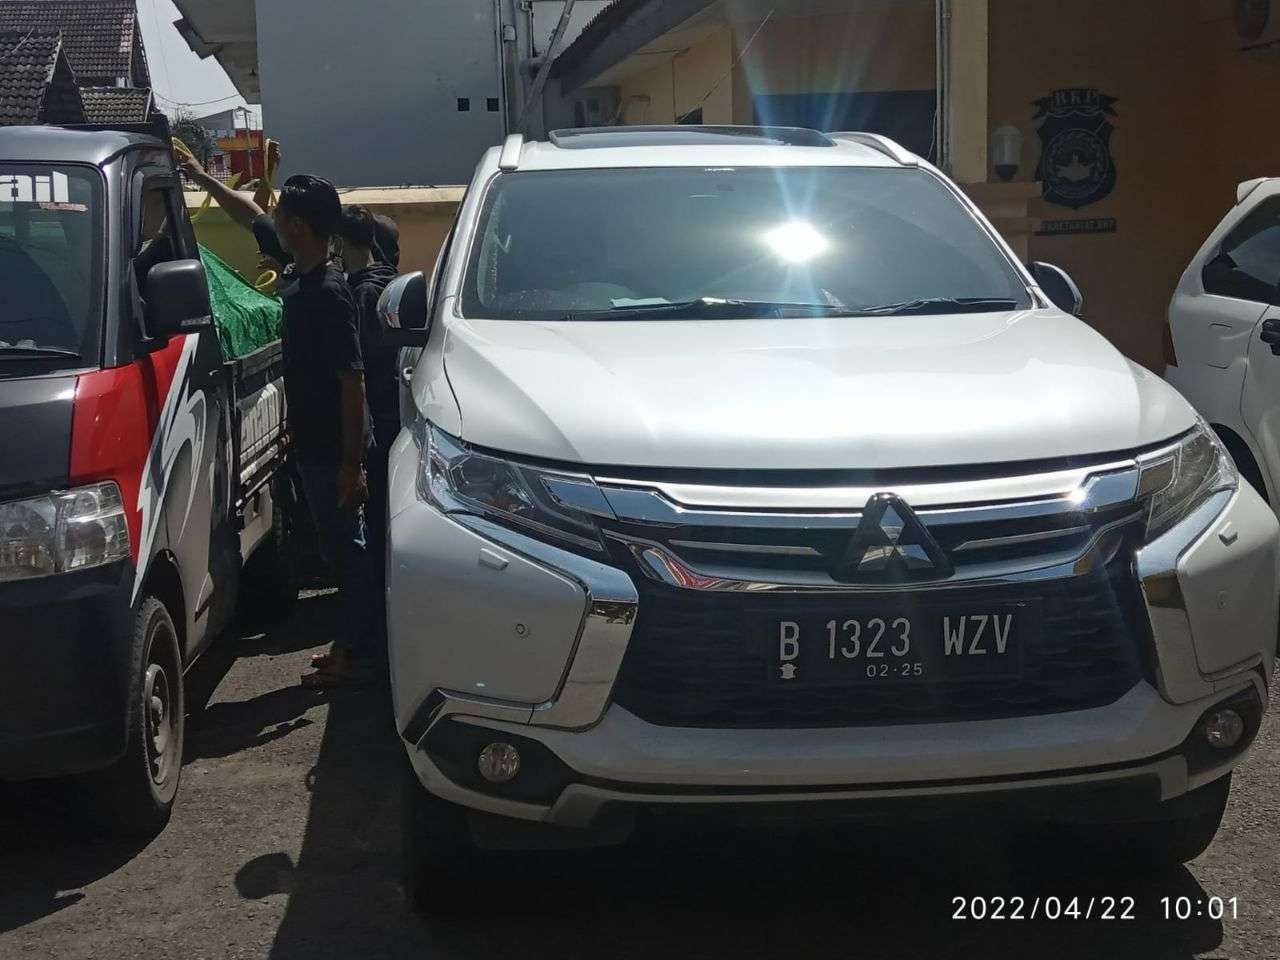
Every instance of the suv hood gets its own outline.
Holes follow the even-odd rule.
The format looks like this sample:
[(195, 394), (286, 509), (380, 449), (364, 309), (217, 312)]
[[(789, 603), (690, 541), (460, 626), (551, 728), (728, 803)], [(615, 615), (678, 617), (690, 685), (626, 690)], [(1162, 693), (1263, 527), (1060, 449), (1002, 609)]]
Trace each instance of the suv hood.
[(904, 317), (673, 321), (540, 322), (453, 320), (443, 345), (444, 368), (460, 409), (463, 440), (515, 454), (581, 464), (706, 469), (883, 469), (1040, 460), (1126, 450), (1166, 439), (1192, 427), (1196, 419), (1189, 405), (1162, 380), (1129, 361), (1089, 326), (1055, 309), (999, 313)]

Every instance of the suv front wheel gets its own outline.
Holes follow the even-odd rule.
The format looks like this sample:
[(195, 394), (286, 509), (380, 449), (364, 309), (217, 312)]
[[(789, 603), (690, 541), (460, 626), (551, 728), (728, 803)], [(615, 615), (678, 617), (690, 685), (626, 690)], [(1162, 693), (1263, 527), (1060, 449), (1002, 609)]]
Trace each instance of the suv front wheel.
[(432, 794), (422, 786), (408, 758), (403, 763), (401, 800), (402, 856), (401, 880), (407, 897), (418, 909), (427, 914), (445, 916), (463, 914), (478, 907), (483, 899), (478, 853), (472, 840), (465, 810)]
[(1214, 839), (1223, 818), (1231, 784), (1231, 774), (1202, 787), (1182, 799), (1195, 803), (1196, 812), (1177, 818), (1079, 828), (1072, 829), (1070, 840), (1079, 840), (1092, 859), (1096, 858), (1137, 871), (1166, 869), (1179, 866), (1195, 859), (1206, 851)]

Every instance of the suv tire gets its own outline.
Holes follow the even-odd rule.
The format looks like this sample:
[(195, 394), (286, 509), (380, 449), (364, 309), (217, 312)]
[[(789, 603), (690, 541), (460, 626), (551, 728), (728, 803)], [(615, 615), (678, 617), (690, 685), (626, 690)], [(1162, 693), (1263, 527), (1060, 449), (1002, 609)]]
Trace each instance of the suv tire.
[(1199, 812), (1179, 818), (1107, 825), (1090, 829), (1079, 836), (1090, 854), (1135, 871), (1172, 869), (1197, 858), (1210, 846), (1221, 824), (1230, 790), (1231, 773), (1218, 780), (1199, 788), (1187, 797), (1199, 800), (1203, 807)]
[(135, 619), (132, 647), (134, 653), (127, 721), (127, 744), (124, 756), (112, 766), (87, 778), (93, 793), (95, 815), (110, 832), (136, 836), (153, 836), (167, 824), (177, 795), (183, 760), (185, 725), (185, 696), (181, 649), (169, 610), (155, 597), (145, 596)]
[(401, 799), (402, 850), (401, 881), (407, 898), (424, 914), (445, 916), (464, 915), (478, 908), (483, 900), (478, 852), (472, 842), (465, 809), (432, 794), (424, 788), (407, 757), (403, 764)]

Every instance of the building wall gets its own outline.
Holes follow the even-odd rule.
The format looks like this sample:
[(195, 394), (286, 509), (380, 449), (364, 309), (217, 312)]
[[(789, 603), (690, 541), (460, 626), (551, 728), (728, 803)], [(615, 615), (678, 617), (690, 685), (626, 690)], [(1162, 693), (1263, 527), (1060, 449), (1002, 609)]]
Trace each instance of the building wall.
[(762, 25), (759, 21), (735, 23), (735, 50), (741, 50), (751, 42), (742, 58), (742, 74), (748, 88), (753, 94), (776, 93), (884, 92), (902, 90), (933, 90), (936, 84), (934, 3), (926, 2), (886, 9), (788, 19), (775, 17)]
[[(343, 197), (346, 202), (364, 204), (377, 213), (393, 217), (400, 231), (401, 271), (431, 270), (443, 241), (452, 225), (463, 194), (461, 186), (436, 190), (404, 189), (352, 191)], [(207, 246), (251, 281), (258, 276), (258, 248), (250, 233), (235, 223), (215, 204), (199, 216), (194, 225), (199, 242)], [(204, 192), (188, 191), (185, 196), (188, 207), (193, 213), (199, 209), (205, 198)]]
[(622, 121), (629, 124), (650, 123), (672, 123), (695, 109), (702, 108), (702, 123), (725, 124), (734, 122), (734, 87), (731, 72), (733, 64), (732, 31), (727, 25), (712, 32), (689, 47), (648, 70), (631, 75), (622, 83), (620, 93), (624, 111)]
[[(358, 4), (325, 5), (321, 13), (312, 0), (276, 0), (257, 4), (257, 29), (264, 126), (268, 135), (282, 143), (282, 178), (298, 171), (324, 176), (343, 186), (467, 183), (484, 149), (502, 139), (505, 127), (501, 111), (489, 112), (486, 100), (501, 96), (494, 4), (480, 0), (365, 0)], [(457, 98), (470, 98), (470, 111), (458, 112)]]
[(1031, 257), (1058, 263), (1074, 275), (1085, 294), (1086, 318), (1131, 358), (1159, 370), (1162, 363), (1161, 333), (1169, 298), (1185, 266), (1211, 230), (1232, 205), (1237, 182), (1256, 176), (1280, 173), (1280, 128), (1263, 120), (1280, 110), (1280, 64), (1248, 59), (1237, 50), (1229, 3), (1215, 0), (1076, 0), (1067, 16), (1058, 4), (1012, 0), (990, 0), (990, 124), (1014, 124), (1025, 134), (1020, 179), (1033, 179), (1040, 152), (1033, 101), (1061, 88), (1090, 87), (1116, 99), (1111, 146), (1117, 169), (1116, 189), (1109, 197), (1078, 210), (1036, 201), (1030, 212), (1045, 219), (1116, 218), (1116, 233), (1032, 237)]
[(648, 70), (632, 74), (621, 84), (625, 123), (669, 123), (701, 104), (705, 123), (755, 123), (754, 96), (771, 94), (874, 93), (897, 91), (932, 91), (935, 85), (934, 4), (920, 3), (905, 7), (809, 17), (738, 22), (721, 27), (683, 51)]

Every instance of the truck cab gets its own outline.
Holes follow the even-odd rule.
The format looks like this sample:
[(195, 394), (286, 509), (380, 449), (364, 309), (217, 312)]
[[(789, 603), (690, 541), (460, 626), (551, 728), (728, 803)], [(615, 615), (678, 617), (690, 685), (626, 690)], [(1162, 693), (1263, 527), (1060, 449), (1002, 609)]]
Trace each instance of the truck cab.
[(182, 759), (185, 671), (232, 619), (246, 558), (264, 544), (277, 545), (280, 520), (273, 512), (273, 486), (284, 451), (278, 340), (248, 358), (225, 357), (215, 328), (208, 285), (165, 131), (7, 126), (0, 130), (0, 438), (0, 657), (0, 781), (87, 774), (114, 824), (149, 832), (164, 824), (176, 794)]

